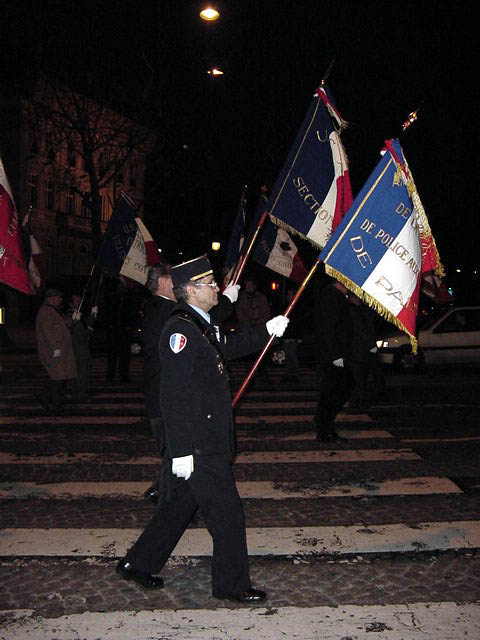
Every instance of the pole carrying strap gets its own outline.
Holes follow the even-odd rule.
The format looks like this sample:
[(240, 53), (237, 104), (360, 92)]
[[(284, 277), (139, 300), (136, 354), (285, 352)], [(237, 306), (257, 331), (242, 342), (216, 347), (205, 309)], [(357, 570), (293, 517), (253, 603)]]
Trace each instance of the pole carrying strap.
[(220, 373), (226, 372), (228, 378), (228, 373), (225, 357), (220, 348), (219, 342), (212, 327), (208, 325), (207, 326), (194, 315), (185, 310), (180, 311), (174, 311), (170, 317), (178, 317), (197, 326), (197, 327), (204, 337), (216, 351), (217, 363)]

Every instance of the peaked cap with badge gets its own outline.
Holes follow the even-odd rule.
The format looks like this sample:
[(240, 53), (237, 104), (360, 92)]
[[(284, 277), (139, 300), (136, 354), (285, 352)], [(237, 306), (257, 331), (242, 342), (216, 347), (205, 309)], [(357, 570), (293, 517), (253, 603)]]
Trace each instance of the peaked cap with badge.
[(213, 270), (206, 254), (175, 266), (171, 268), (170, 273), (174, 288), (178, 287), (190, 281), (196, 281), (213, 274)]

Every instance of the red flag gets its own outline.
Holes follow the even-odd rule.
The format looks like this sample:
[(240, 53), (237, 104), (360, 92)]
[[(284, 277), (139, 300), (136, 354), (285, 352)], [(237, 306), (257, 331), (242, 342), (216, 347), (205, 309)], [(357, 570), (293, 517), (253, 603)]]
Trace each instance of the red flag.
[(0, 157), (0, 281), (27, 294), (31, 293), (22, 239), (21, 228), (10, 186)]
[(30, 228), (30, 219), (31, 207), (22, 221), (23, 245), (25, 252), (26, 263), (28, 266), (28, 274), (32, 292), (38, 293), (45, 287), (45, 264), (43, 252)]
[(158, 263), (164, 261), (163, 257), (161, 255), (157, 246), (151, 235), (141, 219), (136, 217), (136, 221), (144, 242), (145, 248), (146, 264), (148, 267)]

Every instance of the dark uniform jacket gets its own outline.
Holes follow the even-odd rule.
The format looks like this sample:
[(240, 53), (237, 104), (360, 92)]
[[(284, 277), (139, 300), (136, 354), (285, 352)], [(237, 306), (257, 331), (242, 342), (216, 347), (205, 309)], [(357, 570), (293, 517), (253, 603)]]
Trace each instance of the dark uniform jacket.
[(357, 362), (366, 362), (369, 358), (371, 349), (376, 346), (376, 340), (374, 311), (363, 303), (359, 304), (350, 303), (349, 308), (352, 320), (353, 332), (353, 336), (351, 354), (351, 360)]
[(350, 310), (350, 305), (345, 295), (332, 284), (327, 284), (316, 294), (314, 323), (317, 354), (317, 361), (323, 364), (331, 363), (335, 360), (341, 358), (348, 359), (351, 354), (353, 331), (353, 327)]
[[(160, 356), (162, 363), (160, 391), (160, 401), (165, 428), (168, 457), (172, 458), (190, 455), (225, 455), (231, 458), (234, 448), (232, 402), (227, 370), (216, 349), (207, 339), (193, 321), (176, 316), (176, 312), (186, 311), (194, 316), (208, 329), (208, 324), (190, 305), (179, 303), (164, 328), (160, 342)], [(226, 360), (246, 355), (262, 348), (270, 337), (263, 324), (251, 330), (227, 337), (222, 336), (218, 346)]]
[(82, 360), (90, 360), (90, 339), (93, 334), (93, 326), (96, 319), (94, 315), (90, 314), (86, 316), (82, 315), (79, 320), (73, 320), (72, 316), (73, 311), (70, 309), (65, 316), (65, 322), (70, 331), (72, 337), (72, 341), (75, 358), (77, 363)]
[[(161, 363), (159, 349), (160, 337), (166, 322), (177, 303), (165, 297), (154, 295), (147, 303), (145, 307), (142, 334), (144, 369), (144, 390), (146, 411), (150, 418), (161, 417), (159, 394)], [(219, 299), (219, 303), (211, 311), (212, 322), (219, 323), (231, 314), (233, 306), (231, 302), (227, 297), (222, 295)]]
[(175, 301), (160, 296), (154, 295), (147, 303), (145, 307), (142, 331), (143, 356), (144, 364), (144, 373), (145, 379), (144, 384), (145, 404), (148, 416), (151, 418), (161, 416), (161, 411), (159, 399), (160, 372), (161, 370), (159, 350), (159, 343), (161, 334), (167, 320), (176, 304)]

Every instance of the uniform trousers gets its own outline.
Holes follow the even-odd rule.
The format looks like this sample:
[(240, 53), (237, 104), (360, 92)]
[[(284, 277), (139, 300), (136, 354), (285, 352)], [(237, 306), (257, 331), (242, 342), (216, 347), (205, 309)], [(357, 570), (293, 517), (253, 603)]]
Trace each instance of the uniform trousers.
[(317, 437), (321, 439), (322, 436), (333, 431), (333, 427), (335, 418), (352, 392), (354, 384), (354, 379), (353, 375), (348, 367), (336, 366), (332, 364), (325, 364), (321, 367), (323, 376), (320, 385), (315, 418), (315, 423), (317, 431)]
[(88, 376), (90, 364), (90, 358), (76, 358), (77, 373), (77, 377), (75, 381), (74, 388), (76, 399), (81, 399), (85, 397), (87, 391), (88, 381)]
[(251, 587), (249, 573), (245, 526), (242, 504), (234, 480), (230, 462), (227, 456), (220, 455), (194, 456), (194, 471), (188, 480), (171, 475), (171, 496), (167, 503), (163, 503), (125, 558), (134, 568), (149, 574), (158, 574), (164, 566), (198, 508), (213, 540), (212, 575), (212, 591), (214, 595), (235, 595)]

